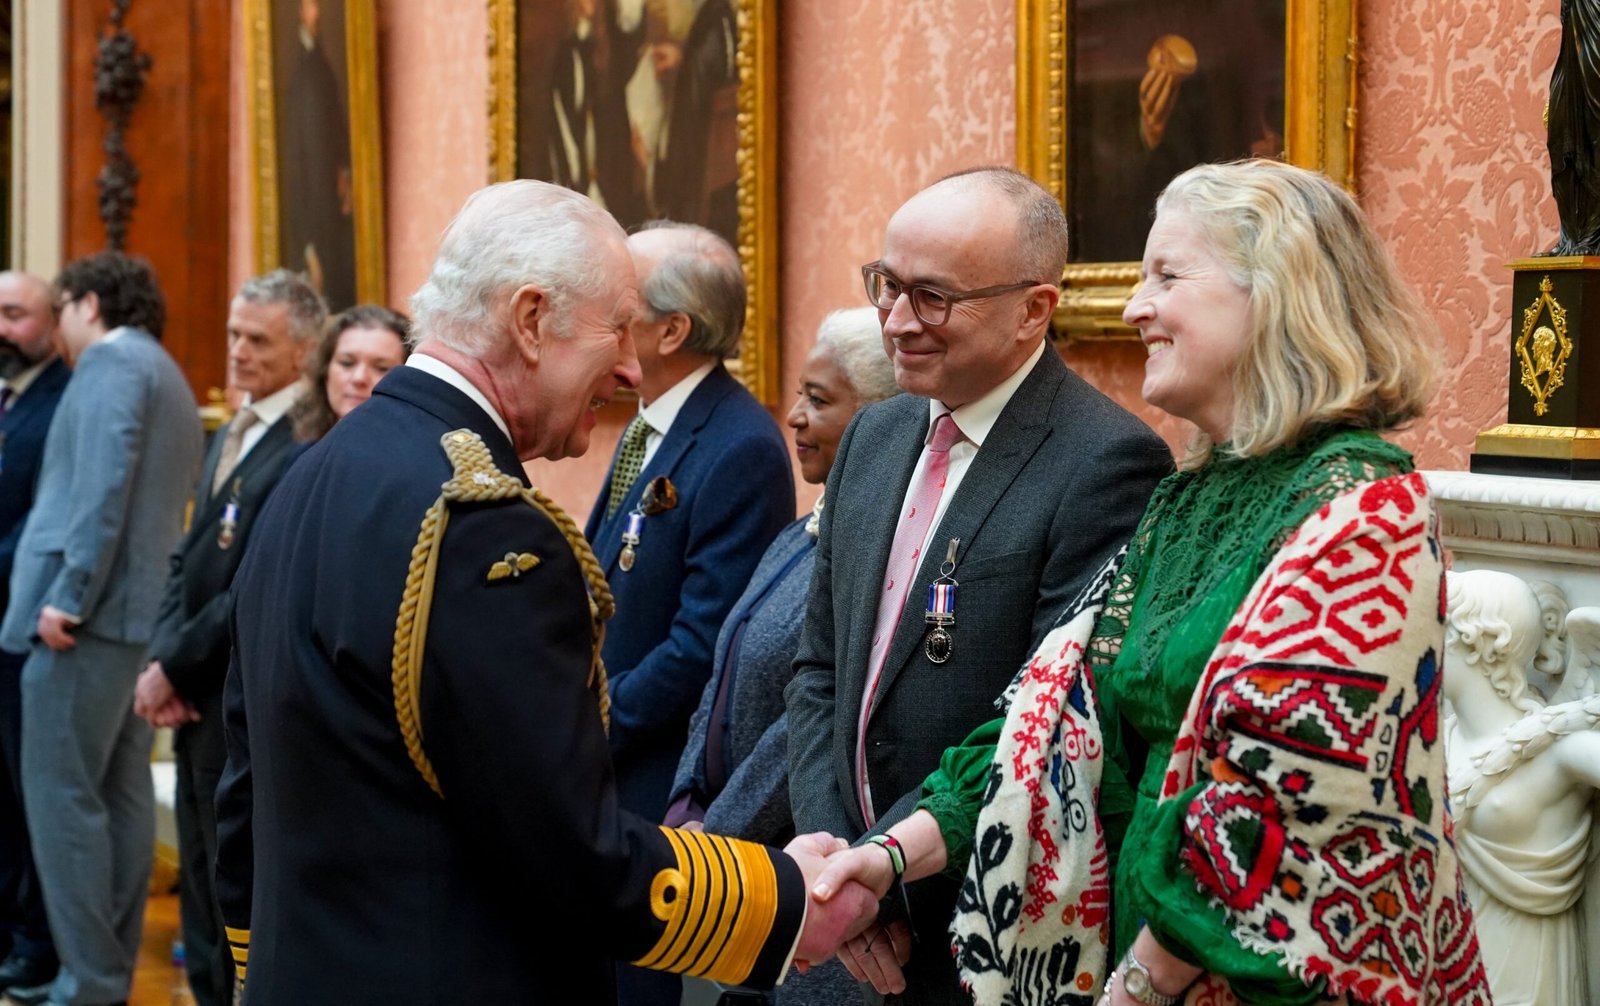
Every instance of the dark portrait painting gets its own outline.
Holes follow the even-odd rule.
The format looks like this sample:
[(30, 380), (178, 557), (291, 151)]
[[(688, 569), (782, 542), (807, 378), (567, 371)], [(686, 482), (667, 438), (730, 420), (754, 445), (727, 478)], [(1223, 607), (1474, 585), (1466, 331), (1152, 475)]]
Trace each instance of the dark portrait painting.
[(704, 224), (737, 244), (738, 214), (738, 25), (731, 0), (549, 0), (539, 3), (519, 3), (516, 9), (516, 175), (555, 182), (583, 192), (607, 208), (626, 229), (656, 217)]
[(1077, 0), (1072, 4), (1069, 36), (1071, 77), (1067, 118), (1069, 180), (1066, 204), (1071, 229), (1071, 262), (1114, 262), (1140, 259), (1156, 196), (1173, 176), (1194, 164), (1252, 156), (1281, 157), (1285, 147), (1285, 48), (1286, 0)]
[(278, 188), (280, 265), (306, 274), (324, 295), (333, 311), (356, 304), (355, 181), (352, 162), (345, 0), (272, 0), (270, 10)]

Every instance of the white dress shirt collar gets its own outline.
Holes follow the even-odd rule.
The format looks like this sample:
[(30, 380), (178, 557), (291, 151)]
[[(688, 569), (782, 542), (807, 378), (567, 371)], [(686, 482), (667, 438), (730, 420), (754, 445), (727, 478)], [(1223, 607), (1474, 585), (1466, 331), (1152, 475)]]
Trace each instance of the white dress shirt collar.
[(16, 402), (47, 367), (56, 360), (56, 356), (52, 355), (45, 359), (33, 364), (5, 382), (11, 393), (8, 403), (8, 407)]
[(692, 393), (717, 365), (717, 361), (711, 361), (696, 369), (650, 403), (646, 404), (641, 401), (640, 414), (657, 434), (664, 436), (668, 433), (678, 414)]
[(295, 380), (284, 387), (257, 401), (247, 396), (244, 404), (256, 414), (258, 422), (263, 431), (283, 416), (298, 398), (305, 387), (305, 381)]
[(1024, 363), (1004, 381), (976, 400), (953, 410), (936, 399), (930, 399), (930, 421), (925, 443), (932, 437), (933, 423), (939, 415), (949, 413), (967, 441), (980, 448), (1005, 407), (1037, 363), (1048, 346), (1048, 339), (1041, 339), (1040, 344)]
[(647, 405), (641, 401), (640, 415), (650, 427), (646, 435), (646, 444), (643, 465), (649, 465), (687, 400), (698, 386), (717, 367), (717, 361), (711, 361), (698, 368)]
[(406, 359), (406, 365), (418, 369), (439, 379), (462, 392), (483, 410), (508, 439), (512, 439), (507, 423), (482, 392), (457, 370), (438, 358), (415, 352)]

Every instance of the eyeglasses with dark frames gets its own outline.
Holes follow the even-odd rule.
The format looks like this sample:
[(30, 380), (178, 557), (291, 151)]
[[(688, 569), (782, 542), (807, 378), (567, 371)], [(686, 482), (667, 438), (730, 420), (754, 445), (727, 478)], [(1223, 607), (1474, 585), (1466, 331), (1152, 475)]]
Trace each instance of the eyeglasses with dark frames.
[(881, 310), (891, 311), (902, 295), (908, 296), (914, 314), (925, 326), (938, 327), (946, 323), (955, 304), (964, 301), (988, 298), (1042, 284), (1038, 281), (1026, 281), (965, 291), (952, 291), (922, 283), (905, 283), (884, 269), (879, 261), (863, 265), (862, 274), (870, 303)]

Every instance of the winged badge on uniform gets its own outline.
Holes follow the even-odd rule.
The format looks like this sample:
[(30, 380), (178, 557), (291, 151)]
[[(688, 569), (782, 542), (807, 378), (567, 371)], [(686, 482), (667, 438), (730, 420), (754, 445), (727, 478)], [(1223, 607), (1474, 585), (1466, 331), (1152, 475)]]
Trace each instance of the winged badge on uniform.
[(537, 566), (541, 560), (536, 556), (530, 553), (507, 552), (502, 560), (493, 563), (487, 575), (487, 581), (493, 582), (508, 578), (516, 578)]

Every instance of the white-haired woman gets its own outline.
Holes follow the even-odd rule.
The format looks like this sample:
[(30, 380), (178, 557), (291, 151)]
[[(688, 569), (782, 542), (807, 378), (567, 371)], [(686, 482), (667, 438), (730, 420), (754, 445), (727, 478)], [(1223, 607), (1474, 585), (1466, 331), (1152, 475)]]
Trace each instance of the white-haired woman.
[[(905, 879), (944, 868), (966, 877), (953, 928), (959, 965), (979, 1002), (1233, 1003), (1287, 1004), (1339, 1000), (1382, 1004), (1488, 1002), (1477, 943), (1450, 836), (1438, 718), (1442, 564), (1431, 501), (1407, 454), (1376, 435), (1420, 415), (1432, 384), (1428, 326), (1351, 197), (1322, 176), (1275, 161), (1198, 166), (1174, 178), (1158, 201), (1136, 292), (1123, 315), (1148, 348), (1143, 398), (1198, 427), (1201, 435), (1185, 465), (1158, 488), (1119, 568), (1103, 570), (1098, 593), (1072, 605), (1007, 694), (1009, 714), (974, 733), (926, 782), (920, 810), (891, 831), (887, 849), (852, 849), (820, 884), (855, 874), (885, 892), (902, 866)], [(893, 988), (897, 942), (870, 933), (845, 948), (847, 964)]]
[[(765, 553), (745, 591), (726, 619), (715, 648), (713, 673), (691, 722), (689, 740), (677, 771), (666, 824), (676, 826), (700, 824), (708, 831), (783, 846), (795, 833), (788, 798), (787, 761), (788, 736), (783, 693), (789, 680), (814, 559), (818, 514), (824, 502), (820, 497), (815, 510), (780, 533)], [(891, 362), (885, 354), (876, 308), (837, 310), (826, 317), (801, 371), (798, 396), (788, 415), (803, 480), (812, 485), (825, 484), (842, 434), (858, 409), (898, 393)], [(776, 994), (776, 1001), (811, 1004), (861, 1003), (858, 985), (835, 966), (790, 978)]]

